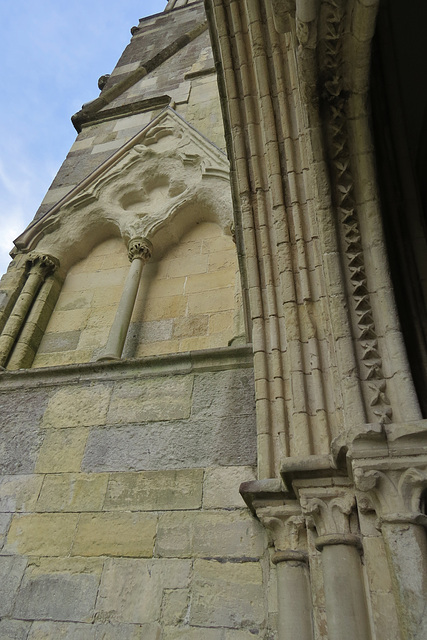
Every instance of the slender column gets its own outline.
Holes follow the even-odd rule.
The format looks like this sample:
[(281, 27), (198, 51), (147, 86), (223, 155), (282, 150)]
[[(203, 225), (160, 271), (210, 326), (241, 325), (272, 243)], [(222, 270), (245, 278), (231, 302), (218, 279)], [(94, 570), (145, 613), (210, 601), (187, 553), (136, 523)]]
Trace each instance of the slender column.
[(316, 489), (300, 491), (301, 505), (304, 513), (312, 522), (319, 536), (316, 542), (316, 548), (322, 552), (322, 561), (328, 633), (328, 640), (369, 640), (371, 635), (360, 557), (361, 542), (359, 536), (352, 533), (350, 527), (350, 517), (355, 505), (355, 499), (353, 494), (337, 487), (320, 487)]
[(26, 281), (0, 336), (0, 366), (4, 367), (32, 305), (42, 284), (47, 276), (51, 274), (58, 265), (58, 261), (50, 255), (32, 255), (28, 262), (30, 269)]
[(255, 508), (257, 515), (265, 527), (271, 531), (275, 547), (275, 552), (272, 559), (277, 568), (278, 606), (278, 640), (313, 640), (312, 608), (310, 582), (308, 567), (308, 555), (305, 550), (306, 546), (305, 523), (297, 503), (277, 506), (273, 505)]
[(9, 359), (7, 366), (8, 370), (14, 370), (22, 368), (30, 368), (32, 364), (51, 315), (60, 292), (62, 282), (51, 275), (45, 281), (42, 285), (34, 302), (28, 314), (24, 325), (19, 335)]
[[(357, 489), (367, 494), (378, 517), (378, 525), (382, 534), (389, 559), (401, 640), (413, 640), (427, 637), (427, 618), (426, 614), (427, 588), (427, 537), (424, 529), (427, 525), (427, 517), (421, 510), (421, 496), (427, 488), (427, 457), (421, 438), (415, 447), (420, 456), (397, 457), (393, 460), (359, 460), (353, 462), (353, 471)], [(399, 447), (394, 443), (395, 450)]]
[(128, 247), (128, 254), (131, 265), (125, 283), (123, 291), (114, 320), (112, 325), (104, 352), (98, 359), (98, 361), (120, 359), (122, 354), (140, 282), (143, 266), (151, 258), (152, 244), (145, 238), (135, 238), (130, 241)]

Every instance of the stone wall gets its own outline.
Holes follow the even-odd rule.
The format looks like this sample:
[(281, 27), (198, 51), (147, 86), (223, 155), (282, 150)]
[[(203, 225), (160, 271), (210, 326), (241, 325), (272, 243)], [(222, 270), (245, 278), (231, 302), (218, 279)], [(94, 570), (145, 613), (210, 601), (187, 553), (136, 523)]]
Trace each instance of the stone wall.
[[(216, 224), (206, 222), (195, 225), (178, 243), (145, 267), (135, 306), (125, 349), (125, 357), (138, 357), (225, 346), (242, 331), (240, 318), (242, 314), (236, 250), (230, 236), (225, 236)], [(129, 262), (123, 239), (113, 238), (95, 247), (87, 257), (73, 266), (69, 271), (33, 364), (36, 367), (91, 361), (97, 357), (105, 346), (129, 269)]]
[(238, 492), (239, 483), (255, 478), (256, 444), (251, 358), (246, 347), (149, 359), (134, 364), (123, 362), (5, 373), (0, 398), (1, 475), (0, 480), (0, 638), (42, 639), (77, 638), (91, 639), (112, 638), (246, 640), (264, 633), (267, 623), (263, 559), (267, 545), (265, 530), (248, 512)]

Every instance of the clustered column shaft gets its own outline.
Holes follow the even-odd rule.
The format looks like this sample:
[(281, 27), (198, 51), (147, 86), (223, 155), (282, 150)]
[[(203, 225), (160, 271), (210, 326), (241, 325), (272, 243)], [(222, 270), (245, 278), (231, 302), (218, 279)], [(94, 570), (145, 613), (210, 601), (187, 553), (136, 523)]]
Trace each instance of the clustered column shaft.
[(128, 254), (131, 265), (125, 283), (123, 291), (118, 307), (103, 354), (98, 359), (98, 361), (119, 359), (121, 358), (129, 327), (130, 321), (135, 303), (144, 264), (151, 258), (152, 246), (150, 242), (144, 238), (135, 238), (130, 241), (128, 247)]
[(11, 353), (33, 303), (36, 298), (41, 287), (46, 278), (51, 275), (58, 265), (58, 261), (51, 256), (45, 255), (34, 255), (29, 258), (28, 263), (30, 267), (28, 275), (24, 285), (4, 328), (0, 337), (0, 366), (4, 367)]

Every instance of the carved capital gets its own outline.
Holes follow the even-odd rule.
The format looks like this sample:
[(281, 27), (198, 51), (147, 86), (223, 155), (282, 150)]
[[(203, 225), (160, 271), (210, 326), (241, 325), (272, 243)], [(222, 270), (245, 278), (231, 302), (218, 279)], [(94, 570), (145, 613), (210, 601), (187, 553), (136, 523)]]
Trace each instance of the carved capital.
[(320, 549), (327, 545), (336, 544), (346, 544), (354, 546), (360, 546), (360, 539), (352, 530), (352, 515), (355, 510), (356, 503), (354, 494), (351, 490), (332, 486), (300, 490), (300, 498), (302, 511), (307, 520), (307, 525), (315, 529), (319, 537), (316, 542), (316, 547)]
[(427, 487), (427, 461), (422, 460), (419, 467), (415, 466), (407, 467), (408, 461), (396, 461), (389, 463), (385, 461), (378, 461), (378, 468), (367, 467), (369, 463), (365, 464), (353, 464), (353, 472), (356, 488), (360, 491), (368, 495), (377, 514), (380, 524), (384, 522), (405, 522), (425, 525), (426, 517), (421, 511), (421, 500), (423, 492)]
[(51, 255), (45, 254), (39, 254), (33, 253), (29, 255), (27, 261), (27, 265), (30, 271), (38, 273), (44, 278), (45, 278), (52, 274), (59, 266), (59, 260)]
[(137, 258), (142, 260), (145, 264), (151, 257), (152, 253), (152, 245), (150, 241), (146, 238), (137, 237), (130, 240), (128, 246), (128, 255), (130, 262)]
[(273, 541), (276, 551), (282, 551), (289, 550), (296, 551), (306, 547), (305, 524), (305, 519), (301, 512), (300, 506), (296, 502), (291, 504), (275, 505), (264, 505), (257, 508), (256, 513), (260, 521), (269, 532)]

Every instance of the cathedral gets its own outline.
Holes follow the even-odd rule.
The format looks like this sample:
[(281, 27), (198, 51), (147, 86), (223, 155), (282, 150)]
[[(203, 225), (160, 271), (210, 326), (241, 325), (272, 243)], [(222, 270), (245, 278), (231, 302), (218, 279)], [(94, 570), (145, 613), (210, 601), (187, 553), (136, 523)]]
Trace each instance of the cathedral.
[(99, 78), (100, 95), (71, 117), (77, 137), (32, 221), (14, 243), (11, 263), (0, 283), (0, 640), (427, 640), (427, 187), (427, 82), (422, 63), (427, 58), (425, 1), (413, 0), (406, 14), (397, 0), (168, 0), (164, 10), (132, 26), (130, 42), (112, 72)]

